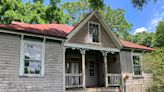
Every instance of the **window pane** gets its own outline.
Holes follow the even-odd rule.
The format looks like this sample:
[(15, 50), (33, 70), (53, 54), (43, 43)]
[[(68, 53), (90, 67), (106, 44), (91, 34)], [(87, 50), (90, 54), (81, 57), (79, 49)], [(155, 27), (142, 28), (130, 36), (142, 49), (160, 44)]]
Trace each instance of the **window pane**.
[(89, 74), (90, 76), (94, 76), (95, 70), (95, 66), (94, 61), (90, 61), (89, 64)]
[(134, 74), (137, 75), (141, 75), (142, 74), (141, 70), (141, 66), (134, 66)]
[(24, 49), (25, 47), (24, 52), (24, 73), (27, 74), (40, 74), (41, 70), (41, 66), (42, 56), (42, 46), (41, 45), (27, 44), (26, 42)]
[(133, 56), (133, 65), (134, 71), (134, 75), (142, 75), (141, 67), (140, 62), (140, 57), (138, 56)]
[(39, 45), (27, 44), (25, 44), (25, 52), (34, 53), (41, 53), (42, 47)]
[(34, 60), (41, 60), (41, 54), (37, 53), (31, 53), (25, 52), (24, 56), (26, 56), (23, 58), (27, 59)]
[(89, 37), (90, 35), (89, 40), (92, 42), (99, 42), (99, 27), (98, 29), (99, 26), (95, 24), (90, 24), (89, 27)]
[(139, 56), (133, 56), (133, 64), (135, 64), (139, 65), (140, 63), (140, 61)]

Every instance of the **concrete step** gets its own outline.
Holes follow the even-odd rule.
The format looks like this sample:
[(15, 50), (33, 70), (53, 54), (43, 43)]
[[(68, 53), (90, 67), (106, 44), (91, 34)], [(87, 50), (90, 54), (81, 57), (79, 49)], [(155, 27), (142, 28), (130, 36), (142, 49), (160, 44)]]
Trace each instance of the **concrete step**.
[(86, 88), (85, 90), (83, 89), (71, 89), (65, 91), (67, 92), (120, 92), (120, 91), (119, 87), (111, 87), (107, 88), (103, 87), (105, 88), (101, 87), (103, 88)]

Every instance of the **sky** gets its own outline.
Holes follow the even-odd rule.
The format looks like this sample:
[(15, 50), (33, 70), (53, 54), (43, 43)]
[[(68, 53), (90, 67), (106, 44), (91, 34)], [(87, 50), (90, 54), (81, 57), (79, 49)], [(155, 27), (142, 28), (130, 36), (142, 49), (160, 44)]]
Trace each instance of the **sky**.
[[(107, 5), (111, 6), (112, 9), (116, 9), (120, 8), (125, 10), (126, 11), (125, 13), (125, 17), (127, 21), (131, 24), (133, 24), (133, 26), (131, 32), (132, 34), (136, 34), (136, 33), (145, 31), (150, 32), (154, 32), (160, 20), (161, 21), (164, 17), (164, 0), (159, 0), (155, 3), (154, 4), (153, 0), (150, 0), (150, 2), (144, 6), (142, 11), (139, 10), (133, 7), (132, 3), (131, 5), (131, 0), (104, 0), (104, 3)], [(67, 2), (70, 1), (77, 1), (75, 0), (60, 0), (62, 1), (61, 3)], [(50, 0), (45, 0), (45, 4), (46, 4), (50, 3), (48, 1)], [(23, 0), (24, 2), (27, 0)]]
[(135, 34), (136, 33), (145, 31), (150, 32), (154, 32), (160, 20), (161, 21), (164, 17), (164, 0), (159, 0), (155, 3), (151, 0), (150, 1), (147, 5), (144, 6), (142, 11), (138, 10), (132, 6), (134, 5), (131, 4), (131, 0), (105, 0), (105, 4), (109, 5), (110, 6), (114, 9), (121, 8), (125, 10), (126, 11), (125, 15), (126, 19), (129, 23), (133, 24), (133, 27), (131, 33)]

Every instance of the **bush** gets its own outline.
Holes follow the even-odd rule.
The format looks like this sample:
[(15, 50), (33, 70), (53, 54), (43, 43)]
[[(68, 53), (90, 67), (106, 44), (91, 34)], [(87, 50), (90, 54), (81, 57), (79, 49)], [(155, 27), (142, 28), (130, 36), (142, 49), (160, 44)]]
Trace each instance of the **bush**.
[(150, 73), (154, 76), (151, 77), (153, 77), (153, 81), (150, 87), (148, 87), (150, 88), (146, 90), (149, 92), (164, 92), (164, 46), (163, 48), (159, 48), (154, 51), (150, 53), (146, 53), (144, 57), (143, 63), (144, 67), (144, 72), (146, 73)]

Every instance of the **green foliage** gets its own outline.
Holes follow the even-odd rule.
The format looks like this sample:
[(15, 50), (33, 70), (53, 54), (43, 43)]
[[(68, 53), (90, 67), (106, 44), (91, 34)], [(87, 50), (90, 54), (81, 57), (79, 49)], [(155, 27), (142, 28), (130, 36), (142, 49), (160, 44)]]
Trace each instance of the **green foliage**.
[[(105, 4), (104, 5), (104, 0), (88, 0), (90, 4), (90, 7), (94, 10), (99, 10), (104, 8)], [(145, 5), (150, 1), (152, 1), (156, 2), (158, 0), (131, 0), (132, 5), (136, 8), (140, 10), (142, 10)]]
[(99, 10), (104, 8), (104, 0), (88, 0), (90, 4), (90, 8), (93, 10)]
[(138, 33), (132, 36), (132, 41), (136, 43), (150, 47), (153, 47), (153, 41), (155, 34), (154, 33), (142, 32), (143, 33)]
[(155, 32), (155, 36), (154, 45), (157, 47), (164, 47), (164, 20), (160, 22), (159, 23), (157, 27)]
[[(140, 10), (144, 9), (142, 8), (151, 0), (131, 0), (132, 3), (134, 7)], [(153, 0), (155, 2), (158, 0)]]
[(50, 0), (50, 4), (47, 8), (45, 13), (47, 14), (45, 14), (46, 16), (45, 15), (46, 19), (45, 20), (49, 23), (54, 23), (52, 22), (61, 23), (66, 23), (69, 18), (68, 16), (64, 14), (63, 10), (58, 7), (57, 4), (61, 1), (59, 0)]
[(44, 3), (45, 0), (33, 0), (33, 2), (37, 2)]
[(69, 17), (65, 14), (64, 14), (63, 10), (59, 8), (57, 4), (61, 1), (59, 0), (50, 0), (50, 4), (47, 6), (46, 6), (43, 4), (44, 0), (34, 0), (34, 1), (32, 4), (29, 0), (27, 3), (23, 3), (22, 0), (1, 0), (0, 3), (0, 23), (4, 24), (8, 24), (12, 22), (10, 21), (19, 21), (29, 23), (41, 24), (46, 23), (50, 23), (54, 22), (61, 23), (67, 23)]
[(157, 49), (153, 52), (145, 54), (144, 63), (143, 61), (144, 65), (144, 72), (147, 73), (152, 73), (153, 75), (153, 82), (151, 84), (149, 90), (148, 88), (148, 92), (163, 92), (164, 90), (164, 46), (163, 48), (159, 48)]
[(67, 2), (62, 5), (62, 10), (63, 8), (70, 17), (69, 25), (70, 23), (70, 25), (74, 25), (78, 23), (79, 21), (83, 19), (86, 14), (89, 13), (89, 9), (90, 9), (88, 0), (79, 0), (76, 2)]
[(129, 33), (130, 30), (132, 26), (132, 24), (129, 24), (125, 18), (125, 11), (122, 9), (118, 9), (114, 10), (109, 7), (111, 6), (104, 6), (106, 7), (102, 10), (100, 12), (105, 19), (108, 24), (118, 36), (118, 37), (122, 39), (129, 40), (131, 39), (131, 37)]
[[(125, 11), (122, 9), (118, 9), (114, 10), (112, 9), (108, 6), (104, 6), (103, 8), (105, 9), (99, 9), (99, 11), (105, 19), (106, 21), (118, 36), (119, 37), (123, 39), (130, 40), (131, 36), (130, 36), (129, 32), (132, 26), (132, 24), (129, 24), (126, 20), (124, 16), (125, 16)], [(90, 6), (89, 0), (79, 0), (76, 2), (67, 2), (62, 5), (62, 8), (67, 11), (67, 13), (70, 17), (71, 15), (71, 19), (69, 23), (73, 25), (78, 23), (83, 17), (84, 19), (84, 15), (85, 15), (91, 10), (93, 10)]]

